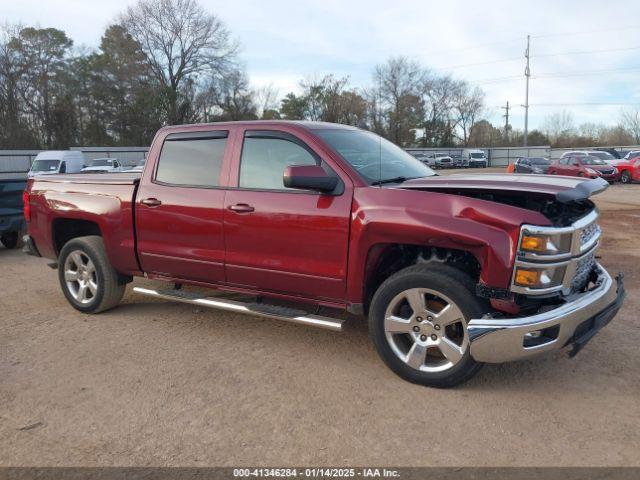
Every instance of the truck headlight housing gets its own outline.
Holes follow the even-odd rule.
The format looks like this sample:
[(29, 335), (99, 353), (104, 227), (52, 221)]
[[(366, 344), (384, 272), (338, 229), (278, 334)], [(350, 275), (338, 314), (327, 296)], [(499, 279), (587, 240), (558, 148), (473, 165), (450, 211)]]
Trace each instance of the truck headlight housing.
[(543, 289), (555, 287), (562, 284), (565, 267), (547, 266), (536, 267), (520, 266), (516, 268), (514, 279), (514, 283), (519, 286), (535, 289)]
[(521, 244), (520, 246), (522, 250), (539, 253), (543, 253), (552, 254), (557, 252), (558, 248), (554, 244), (551, 238), (547, 236), (537, 235), (533, 235), (526, 232), (522, 235)]

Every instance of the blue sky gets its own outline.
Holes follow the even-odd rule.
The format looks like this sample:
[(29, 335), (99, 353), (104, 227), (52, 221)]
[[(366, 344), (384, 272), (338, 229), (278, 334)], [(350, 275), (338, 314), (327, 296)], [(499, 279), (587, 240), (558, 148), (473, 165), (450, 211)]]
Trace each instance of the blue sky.
[[(283, 95), (297, 88), (299, 80), (333, 73), (339, 76), (349, 76), (354, 87), (367, 87), (374, 65), (396, 55), (405, 55), (440, 73), (447, 73), (480, 86), (486, 93), (488, 110), (486, 116), (495, 123), (503, 123), (501, 106), (508, 100), (513, 107), (510, 124), (522, 129), (524, 96), (523, 57), (527, 33), (532, 34), (530, 101), (530, 127), (540, 126), (547, 114), (564, 109), (571, 112), (576, 124), (587, 122), (617, 123), (622, 105), (575, 105), (587, 103), (608, 103), (640, 106), (640, 1), (617, 1), (441, 1), (397, 0), (393, 2), (374, 0), (365, 1), (237, 0), (233, 1), (201, 0), (205, 8), (221, 18), (242, 46), (241, 56), (255, 86), (272, 84)], [(104, 29), (131, 1), (117, 0), (96, 2), (83, 0), (0, 0), (0, 10), (5, 21), (56, 27), (65, 30), (78, 45), (96, 46)]]

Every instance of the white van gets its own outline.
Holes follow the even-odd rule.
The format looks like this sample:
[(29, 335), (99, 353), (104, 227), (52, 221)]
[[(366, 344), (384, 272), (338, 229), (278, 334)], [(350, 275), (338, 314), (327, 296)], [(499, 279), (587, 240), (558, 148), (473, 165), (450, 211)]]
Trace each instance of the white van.
[(44, 151), (37, 154), (28, 173), (28, 177), (30, 178), (36, 175), (42, 175), (64, 173), (76, 173), (81, 171), (84, 166), (84, 157), (81, 151)]
[(474, 168), (472, 167), (486, 168), (488, 165), (488, 160), (483, 150), (475, 149), (464, 149), (462, 153), (464, 159), (468, 161), (468, 166)]

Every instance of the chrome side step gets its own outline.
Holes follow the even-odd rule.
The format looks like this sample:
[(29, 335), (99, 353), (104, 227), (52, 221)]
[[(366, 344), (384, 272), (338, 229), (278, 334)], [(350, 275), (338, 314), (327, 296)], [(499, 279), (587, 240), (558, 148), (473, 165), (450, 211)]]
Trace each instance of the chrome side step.
[(145, 295), (180, 302), (186, 303), (238, 313), (242, 313), (320, 328), (335, 331), (341, 331), (344, 320), (316, 315), (297, 310), (281, 307), (258, 304), (243, 303), (238, 301), (215, 297), (203, 297), (196, 293), (179, 290), (161, 291), (134, 286), (133, 291)]

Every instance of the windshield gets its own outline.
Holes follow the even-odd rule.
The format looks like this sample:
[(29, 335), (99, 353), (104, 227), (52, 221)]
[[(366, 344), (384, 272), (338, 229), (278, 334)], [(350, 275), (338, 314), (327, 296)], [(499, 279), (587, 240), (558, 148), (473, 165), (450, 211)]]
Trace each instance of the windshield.
[(482, 152), (474, 152), (470, 153), (470, 155), (471, 158), (480, 159), (484, 158), (484, 153)]
[(325, 141), (370, 184), (381, 181), (387, 181), (401, 177), (405, 179), (425, 177), (436, 175), (434, 171), (418, 160), (394, 144), (373, 133), (361, 130), (339, 130), (318, 130), (317, 135)]
[(594, 156), (584, 156), (586, 157), (582, 157), (582, 163), (586, 165), (606, 165), (606, 162)]
[(539, 157), (532, 157), (534, 158), (529, 158), (530, 163), (534, 165), (550, 165), (551, 161), (545, 158)]
[(605, 160), (615, 160), (615, 157), (611, 154), (607, 152), (601, 151), (599, 152), (594, 152), (589, 155), (594, 156), (600, 158), (598, 159)]
[(57, 171), (61, 160), (35, 160), (31, 167), (31, 172), (53, 172)]

